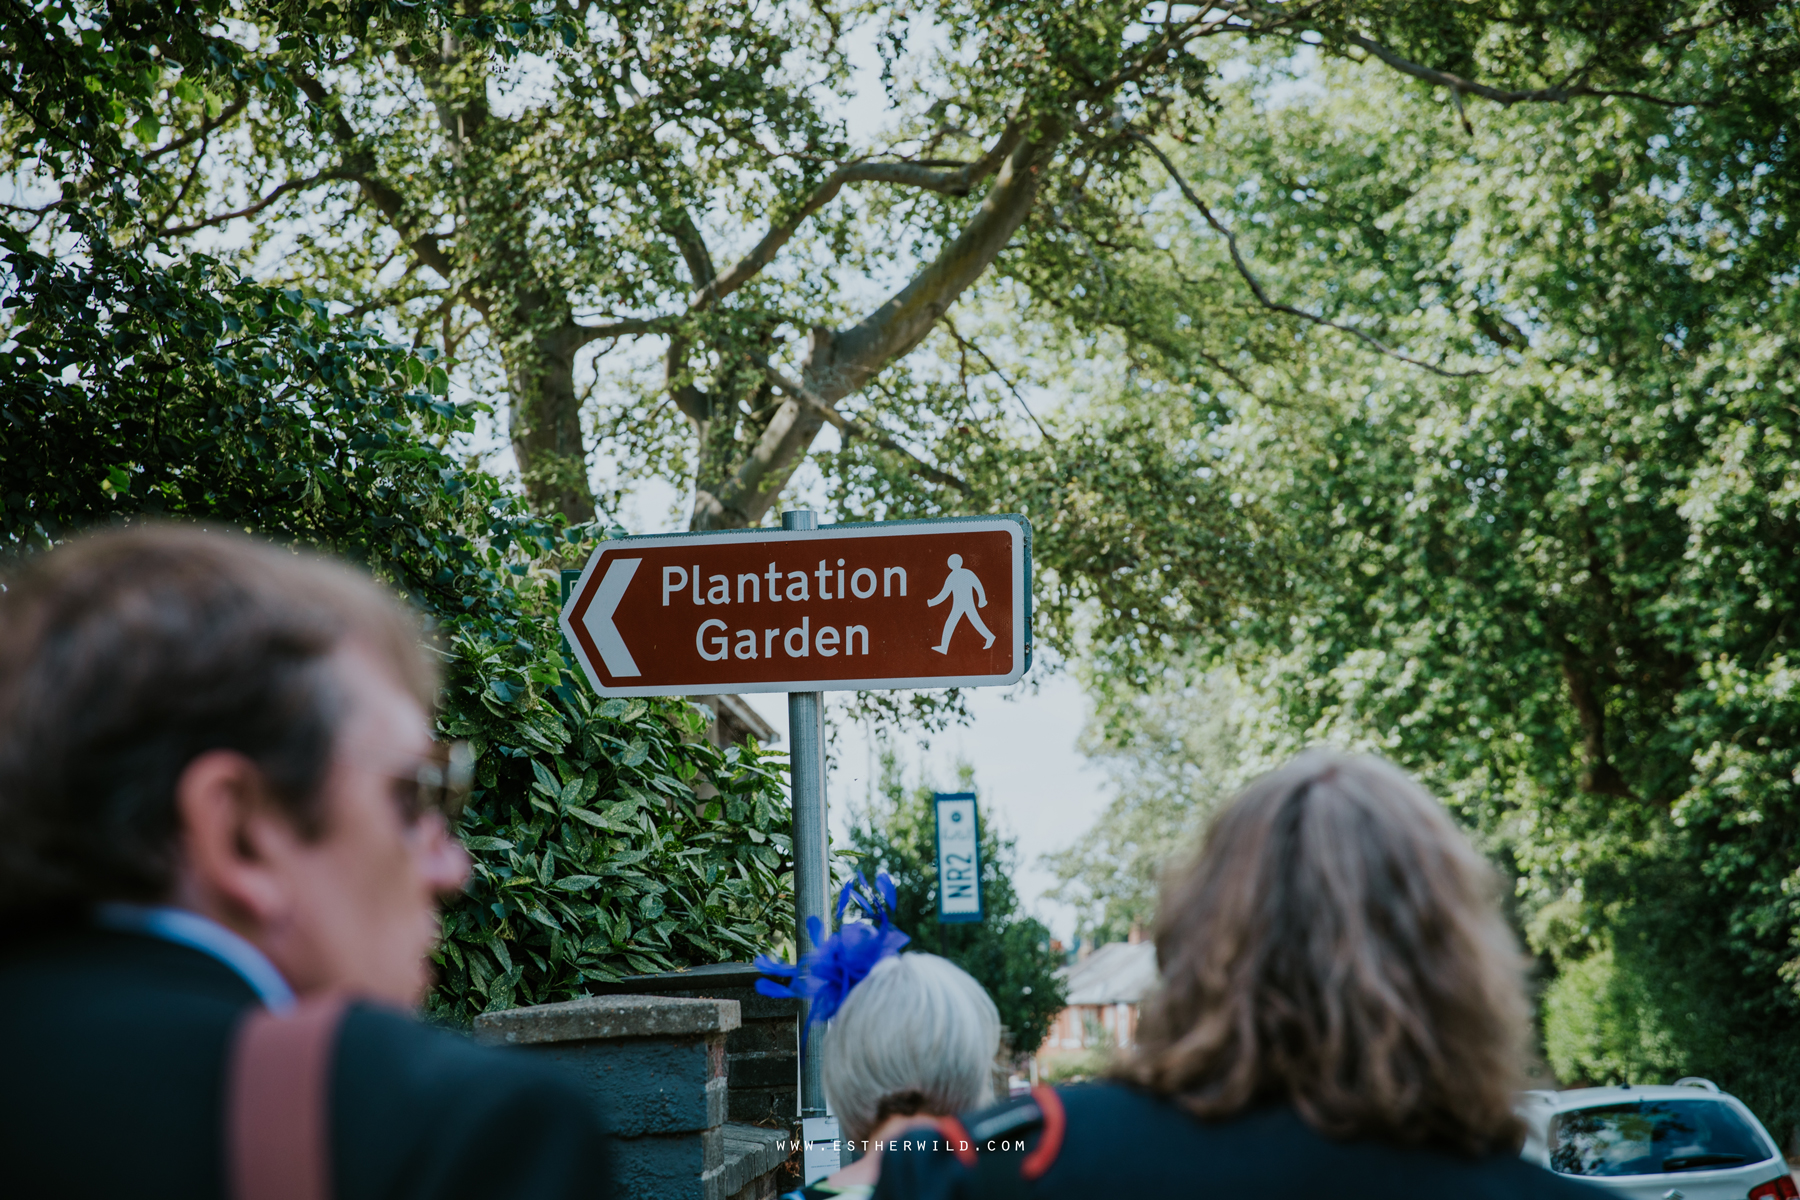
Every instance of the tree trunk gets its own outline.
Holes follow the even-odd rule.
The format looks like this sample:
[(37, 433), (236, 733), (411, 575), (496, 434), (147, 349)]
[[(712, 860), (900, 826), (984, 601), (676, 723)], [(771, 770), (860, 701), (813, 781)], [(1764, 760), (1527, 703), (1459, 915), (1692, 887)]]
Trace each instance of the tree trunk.
[(580, 403), (574, 383), (574, 359), (584, 340), (580, 329), (566, 319), (560, 326), (545, 334), (521, 336), (505, 356), (510, 389), (510, 435), (528, 502), (539, 512), (559, 512), (572, 522), (590, 522), (596, 515), (580, 419)]
[(1561, 666), (1582, 735), (1583, 772), (1578, 785), (1587, 793), (1629, 799), (1636, 798), (1623, 775), (1609, 759), (1604, 695), (1589, 664), (1575, 644), (1566, 637), (1561, 637)]
[[(510, 391), (510, 438), (528, 503), (538, 512), (559, 512), (572, 522), (588, 522), (596, 517), (580, 421), (580, 404), (574, 383), (574, 358), (588, 338), (569, 313), (566, 297), (547, 289), (522, 247), (529, 242), (529, 221), (503, 189), (499, 199), (476, 183), (496, 173), (490, 142), (495, 124), (487, 102), (488, 73), (484, 49), (477, 48), (473, 60), (458, 38), (446, 33), (436, 58), (423, 57), (414, 65), (436, 111), (447, 154), (464, 186), (458, 202), (460, 225), (483, 229), (482, 244), (457, 246), (467, 284), (465, 299), (479, 311), (501, 348)], [(450, 281), (459, 274), (447, 259), (427, 263)]]

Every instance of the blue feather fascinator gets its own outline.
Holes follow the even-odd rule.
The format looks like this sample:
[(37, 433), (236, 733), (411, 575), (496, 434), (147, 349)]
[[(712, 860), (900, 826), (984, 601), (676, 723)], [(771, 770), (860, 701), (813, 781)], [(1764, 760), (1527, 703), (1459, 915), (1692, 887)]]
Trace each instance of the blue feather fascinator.
[[(838, 932), (826, 939), (819, 917), (808, 918), (808, 930), (815, 947), (794, 966), (765, 955), (757, 955), (753, 963), (763, 974), (785, 980), (758, 979), (754, 987), (764, 996), (802, 999), (808, 1003), (807, 1024), (825, 1023), (838, 1011), (850, 991), (884, 958), (897, 954), (911, 937), (891, 924), (897, 898), (896, 887), (887, 872), (878, 872), (873, 889), (860, 874), (842, 887), (837, 906)], [(844, 918), (853, 903), (868, 920)]]

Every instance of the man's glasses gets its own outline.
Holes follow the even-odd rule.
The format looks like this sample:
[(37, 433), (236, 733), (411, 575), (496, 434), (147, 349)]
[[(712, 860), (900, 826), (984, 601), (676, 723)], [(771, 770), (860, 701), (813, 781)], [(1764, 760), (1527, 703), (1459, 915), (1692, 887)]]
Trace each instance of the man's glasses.
[(415, 822), (429, 812), (441, 812), (453, 828), (471, 794), (474, 774), (474, 755), (467, 741), (456, 740), (448, 742), (435, 742), (412, 776), (398, 775), (394, 777), (396, 796), (409, 823)]

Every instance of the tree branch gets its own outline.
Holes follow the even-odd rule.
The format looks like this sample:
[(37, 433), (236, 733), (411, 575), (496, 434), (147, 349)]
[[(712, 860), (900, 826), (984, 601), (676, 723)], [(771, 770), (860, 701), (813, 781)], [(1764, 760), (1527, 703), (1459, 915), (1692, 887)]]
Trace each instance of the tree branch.
[(211, 133), (224, 126), (246, 107), (249, 99), (247, 92), (240, 92), (238, 98), (220, 111), (219, 117), (203, 122), (200, 128), (142, 155), (145, 160), (153, 159), (182, 149), (196, 141), (209, 137)]
[(1582, 752), (1585, 768), (1579, 780), (1580, 787), (1588, 793), (1630, 799), (1637, 798), (1623, 775), (1610, 760), (1607, 747), (1605, 704), (1585, 658), (1576, 645), (1567, 635), (1557, 631), (1555, 637), (1559, 644), (1562, 671), (1582, 734)]
[(448, 281), (454, 278), (453, 262), (434, 233), (409, 237), (406, 202), (397, 189), (368, 170), (374, 161), (327, 88), (305, 73), (297, 71), (293, 75), (296, 85), (312, 104), (326, 114), (334, 139), (349, 155), (339, 177), (358, 183), (365, 195), (397, 231), (419, 261)]
[[(1219, 4), (1200, 9), (1199, 14), (1173, 26), (1164, 22), (1162, 34), (1154, 41), (1137, 47), (1138, 52), (1131, 64), (1102, 81), (1095, 90), (1097, 94), (1109, 96), (1125, 84), (1135, 81), (1158, 64), (1164, 63), (1181, 44), (1193, 39), (1223, 33), (1270, 32), (1294, 21), (1298, 14), (1288, 15), (1260, 27), (1251, 22), (1234, 6)], [(1223, 16), (1214, 18), (1210, 14), (1223, 11)]]
[(987, 269), (1009, 243), (1035, 203), (1043, 171), (1066, 133), (1066, 124), (1045, 116), (1029, 136), (1021, 136), (1002, 161), (988, 194), (962, 231), (900, 291), (861, 321), (831, 338), (827, 353), (814, 355), (808, 366), (808, 382), (828, 403), (859, 390), (883, 366), (913, 349), (969, 285)]
[(993, 173), (1003, 155), (1004, 138), (980, 160), (951, 168), (899, 161), (889, 162), (866, 162), (846, 166), (839, 171), (846, 182), (885, 182), (965, 197), (979, 180)]
[(231, 220), (255, 215), (289, 192), (304, 189), (329, 180), (347, 178), (342, 168), (330, 168), (304, 178), (286, 181), (269, 193), (245, 208), (204, 218), (200, 221), (173, 227), (164, 227), (158, 231), (160, 236), (176, 237), (223, 224)]
[[(1692, 107), (1716, 107), (1716, 102), (1687, 99), (1671, 99), (1634, 91), (1601, 89), (1584, 86), (1562, 86), (1525, 90), (1506, 90), (1475, 82), (1452, 73), (1412, 62), (1377, 42), (1360, 34), (1346, 32), (1344, 40), (1363, 49), (1394, 69), (1424, 81), (1449, 88), (1454, 92), (1476, 95), (1508, 107), (1520, 103), (1562, 103), (1579, 96), (1599, 97), (1612, 96), (1639, 100), (1671, 108)], [(1585, 67), (1571, 77), (1585, 75)]]
[(1145, 134), (1129, 129), (1126, 136), (1144, 145), (1158, 159), (1184, 196), (1201, 214), (1210, 227), (1226, 239), (1230, 255), (1238, 273), (1249, 287), (1258, 302), (1265, 308), (1297, 317), (1311, 323), (1350, 334), (1386, 356), (1448, 378), (1465, 378), (1482, 376), (1492, 373), (1484, 370), (1452, 371), (1399, 352), (1360, 329), (1271, 299), (1242, 257), (1235, 234), (1220, 222), (1210, 209), (1194, 192), (1169, 158)]
[(912, 451), (880, 430), (842, 414), (802, 385), (786, 377), (774, 365), (764, 364), (764, 373), (771, 383), (800, 404), (812, 410), (840, 431), (847, 438), (863, 438), (910, 459), (916, 466), (917, 473), (933, 481), (953, 488), (968, 496), (972, 490), (966, 481), (927, 462)]
[(696, 291), (707, 288), (716, 279), (716, 269), (705, 241), (686, 206), (677, 203), (665, 214), (664, 229), (675, 242), (689, 271), (693, 286)]
[(154, 223), (157, 228), (165, 227), (184, 202), (203, 169), (210, 138), (209, 133), (201, 138), (199, 152), (175, 196)]
[(579, 348), (594, 341), (668, 331), (680, 318), (672, 316), (658, 316), (656, 317), (626, 319), (602, 325), (589, 326), (571, 322), (572, 327), (576, 332), (574, 339), (574, 348)]
[[(801, 384), (771, 380), (789, 395), (762, 431), (755, 446), (716, 492), (702, 489), (696, 493), (695, 528), (711, 528), (747, 524), (762, 515), (826, 421), (917, 462), (922, 476), (966, 492), (967, 484), (927, 463), (886, 435), (851, 423), (833, 408), (835, 401), (860, 389), (888, 363), (914, 349), (961, 294), (1002, 252), (1035, 203), (1042, 173), (1068, 129), (1059, 118), (1046, 116), (1027, 132), (1009, 131), (983, 161), (966, 167), (972, 177), (998, 155), (992, 187), (960, 233), (902, 289), (856, 325), (841, 332), (814, 327)], [(678, 361), (671, 355), (671, 374)]]
[(947, 315), (943, 320), (944, 326), (958, 346), (975, 354), (985, 362), (992, 373), (996, 375), (1016, 399), (1028, 417), (1046, 440), (1054, 444), (1056, 440), (1040, 422), (1017, 388), (990, 356), (976, 344), (960, 335)]
[(907, 163), (852, 163), (839, 168), (819, 186), (787, 220), (771, 229), (750, 252), (725, 272), (698, 289), (691, 304), (694, 309), (705, 309), (739, 288), (769, 264), (805, 220), (834, 199), (844, 185), (851, 182), (887, 182), (922, 188), (952, 195), (966, 195), (976, 183), (997, 171), (1022, 138), (1024, 130), (1017, 123), (1011, 123), (982, 158), (955, 170), (929, 168)]

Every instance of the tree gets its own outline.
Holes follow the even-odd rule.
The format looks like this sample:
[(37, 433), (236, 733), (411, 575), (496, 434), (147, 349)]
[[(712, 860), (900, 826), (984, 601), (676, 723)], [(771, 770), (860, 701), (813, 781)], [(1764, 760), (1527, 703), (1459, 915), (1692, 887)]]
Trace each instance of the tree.
[[(1249, 742), (1267, 760), (1319, 740), (1382, 751), (1417, 771), (1457, 810), (1514, 880), (1519, 923), (1551, 974), (1541, 1009), (1551, 1064), (1564, 1079), (1610, 1082), (1698, 1073), (1721, 1081), (1777, 1128), (1799, 1121), (1794, 865), (1800, 844), (1792, 677), (1800, 468), (1800, 356), (1794, 339), (1800, 196), (1792, 160), (1798, 95), (1795, 10), (1777, 6), (1756, 27), (1693, 42), (1658, 93), (1696, 100), (1678, 107), (1625, 96), (1558, 107), (1452, 108), (1451, 99), (1329, 60), (1296, 79), (1270, 69), (1263, 100), (1226, 111), (1209, 142), (1166, 145), (1165, 252), (1112, 261), (1178, 298), (1174, 316), (1204, 311), (1209, 295), (1188, 280), (1237, 278), (1242, 316), (1206, 326), (1119, 322), (1117, 336), (1142, 347), (1143, 376), (1095, 393), (1097, 406), (1128, 414), (1167, 407), (1167, 392), (1196, 377), (1227, 415), (1174, 428), (1201, 443), (1224, 485), (1280, 529), (1284, 585), (1158, 658), (1146, 681), (1162, 704), (1231, 670), (1275, 712)], [(1261, 321), (1299, 332), (1283, 353), (1230, 358), (1233, 340)], [(1276, 85), (1319, 89), (1284, 102)], [(1130, 683), (1095, 670), (1099, 688)]]
[[(370, 24), (363, 11), (322, 7), (304, 41), (283, 40), (271, 9), (207, 27), (199, 53), (260, 59), (263, 73), (206, 96), (175, 85), (137, 128), (183, 131), (152, 149), (144, 184), (146, 230), (172, 243), (228, 224), (248, 238), (247, 259), (278, 257), (280, 278), (430, 343), (479, 391), (503, 379), (522, 479), (537, 508), (592, 519), (578, 357), (634, 342), (663, 364), (653, 384), (624, 371), (592, 420), (598, 440), (637, 470), (678, 472), (694, 481), (693, 528), (737, 527), (761, 521), (826, 424), (923, 483), (940, 508), (1035, 496), (1033, 486), (989, 496), (964, 479), (968, 424), (952, 390), (884, 384), (884, 374), (935, 331), (963, 345), (946, 314), (995, 267), (1043, 304), (1100, 313), (1122, 300), (1090, 267), (1136, 235), (1150, 134), (1205, 138), (1227, 82), (1221, 64), (1268, 46), (1287, 54), (1307, 43), (1475, 98), (1527, 106), (1660, 90), (1684, 53), (1763, 19), (1760, 7), (1714, 13), (1708, 0), (1621, 11), (1326, 2), (1208, 6), (946, 0), (927, 6), (768, 5), (734, 11), (683, 0), (566, 0), (540, 5), (471, 0), (449, 24)], [(847, 80), (847, 37), (858, 16), (883, 53), (891, 130), (857, 131), (821, 97)], [(193, 59), (180, 49), (158, 60), (173, 84)], [(1069, 559), (1075, 573), (1120, 574), (1109, 553), (1095, 564)], [(935, 46), (907, 55), (910, 30), (929, 31)], [(516, 40), (494, 48), (477, 31), (509, 30)], [(1114, 542), (1107, 522), (1073, 541)]]
[[(1065, 986), (1055, 972), (1060, 963), (1050, 948), (1049, 930), (1038, 920), (1021, 914), (1010, 876), (1014, 858), (1013, 841), (997, 834), (990, 818), (981, 830), (983, 920), (977, 923), (938, 924), (934, 810), (931, 787), (905, 788), (896, 756), (887, 751), (882, 758), (881, 796), (861, 815), (841, 855), (856, 859), (858, 871), (871, 880), (878, 869), (888, 871), (897, 888), (896, 925), (913, 937), (908, 949), (938, 954), (959, 965), (978, 981), (995, 1002), (1015, 1053), (1034, 1054), (1066, 1000)], [(961, 786), (970, 791), (974, 786), (966, 771)]]
[[(592, 980), (747, 954), (792, 924), (785, 813), (776, 772), (752, 747), (719, 752), (699, 737), (701, 718), (685, 704), (588, 703), (569, 676), (554, 626), (560, 566), (585, 553), (604, 531), (539, 516), (443, 447), (471, 422), (470, 406), (448, 403), (443, 369), (428, 349), (415, 354), (291, 291), (252, 283), (204, 255), (168, 263), (120, 232), (139, 158), (112, 134), (129, 87), (110, 97), (90, 85), (115, 69), (125, 78), (191, 33), (189, 10), (147, 6), (101, 28), (49, 26), (15, 67), (5, 130), (8, 163), (55, 157), (123, 180), (115, 192), (61, 213), (68, 238), (45, 253), (19, 228), (0, 231), (5, 323), (0, 325), (0, 555), (8, 559), (93, 524), (157, 516), (208, 521), (347, 554), (410, 596), (433, 621), (447, 664), (441, 732), (469, 739), (477, 753), (477, 791), (461, 830), (477, 861), (468, 894), (447, 910), (434, 1012), (457, 1021), (485, 1008), (571, 997)], [(23, 117), (56, 112), (67, 120), (49, 128)], [(215, 67), (227, 81), (246, 66), (231, 59)], [(187, 83), (215, 87), (219, 78), (197, 71)]]
[(1096, 944), (1126, 940), (1134, 928), (1147, 932), (1152, 926), (1164, 877), (1197, 851), (1199, 834), (1217, 807), (1245, 782), (1273, 764), (1264, 759), (1266, 725), (1282, 720), (1231, 668), (1221, 667), (1179, 685), (1115, 691), (1105, 697), (1083, 731), (1080, 749), (1107, 768), (1115, 796), (1087, 834), (1045, 860), (1060, 880), (1048, 897), (1076, 907), (1079, 934)]

